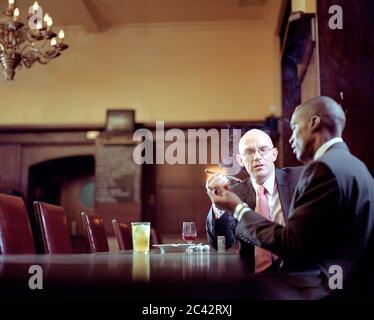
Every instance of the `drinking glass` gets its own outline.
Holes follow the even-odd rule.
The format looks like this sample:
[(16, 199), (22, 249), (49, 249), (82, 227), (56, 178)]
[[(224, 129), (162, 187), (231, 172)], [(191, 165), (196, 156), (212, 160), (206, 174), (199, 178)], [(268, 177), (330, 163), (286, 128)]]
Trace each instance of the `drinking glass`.
[(197, 235), (196, 223), (194, 222), (183, 222), (182, 233), (182, 237), (187, 243), (192, 244), (192, 240), (193, 241), (196, 239)]
[(131, 222), (132, 230), (132, 234), (133, 248), (134, 252), (143, 252), (147, 253), (149, 251), (150, 233), (150, 222)]

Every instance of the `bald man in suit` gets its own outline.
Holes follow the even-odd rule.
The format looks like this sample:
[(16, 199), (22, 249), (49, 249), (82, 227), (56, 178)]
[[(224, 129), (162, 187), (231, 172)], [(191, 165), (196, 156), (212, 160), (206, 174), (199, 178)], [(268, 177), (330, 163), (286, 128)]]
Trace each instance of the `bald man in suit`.
[[(237, 156), (238, 163), (247, 170), (250, 177), (241, 182), (232, 184), (227, 177), (218, 174), (209, 178), (206, 185), (208, 190), (214, 189), (218, 186), (226, 186), (251, 207), (255, 208), (258, 201), (258, 186), (263, 185), (268, 189), (269, 193), (268, 200), (270, 208), (270, 220), (284, 226), (288, 219), (288, 213), (294, 190), (303, 167), (299, 167), (276, 169), (274, 163), (277, 159), (278, 151), (273, 145), (271, 138), (263, 131), (256, 129), (252, 129), (244, 134), (239, 143), (239, 153)], [(230, 214), (217, 208), (213, 205), (208, 213), (206, 225), (208, 240), (213, 247), (217, 249), (217, 236), (225, 236), (226, 244), (226, 248), (229, 248), (236, 244), (237, 240), (235, 233), (237, 222), (235, 218)], [(258, 272), (262, 271), (271, 266), (270, 262), (259, 267), (259, 259), (255, 260), (256, 250), (252, 244), (241, 242), (241, 252), (249, 258), (250, 265)]]

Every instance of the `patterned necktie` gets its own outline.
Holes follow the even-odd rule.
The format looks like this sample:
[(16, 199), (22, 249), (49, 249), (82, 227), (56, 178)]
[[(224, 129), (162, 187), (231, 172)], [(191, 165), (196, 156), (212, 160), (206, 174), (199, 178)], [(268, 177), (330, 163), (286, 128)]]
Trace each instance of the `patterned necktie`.
[[(270, 251), (261, 248), (256, 246), (255, 249), (255, 273), (261, 272), (267, 268), (272, 264), (272, 255)], [(256, 212), (257, 212), (266, 219), (270, 220), (268, 198), (267, 194), (268, 194), (267, 190), (265, 189), (263, 185), (259, 185), (258, 190), (258, 203), (256, 208)]]

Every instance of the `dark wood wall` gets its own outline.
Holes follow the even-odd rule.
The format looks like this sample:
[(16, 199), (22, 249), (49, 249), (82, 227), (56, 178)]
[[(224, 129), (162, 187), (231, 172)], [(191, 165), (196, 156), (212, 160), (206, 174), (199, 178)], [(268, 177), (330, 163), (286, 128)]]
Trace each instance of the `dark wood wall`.
[[(317, 9), (318, 23), (319, 49), (321, 93), (340, 101), (339, 93), (343, 91), (344, 97), (342, 105), (346, 113), (347, 123), (343, 138), (348, 144), (352, 152), (365, 162), (374, 175), (374, 139), (370, 138), (372, 134), (374, 114), (374, 0), (319, 0)], [(331, 16), (327, 11), (331, 5), (340, 5), (343, 10), (343, 29), (331, 30), (328, 26), (328, 22)]]
[[(283, 159), (285, 165), (293, 165), (297, 163), (291, 151), (288, 141), (290, 133), (288, 122), (294, 108), (303, 101), (301, 95), (303, 84), (303, 79), (297, 71), (303, 68), (317, 68), (310, 74), (317, 74), (315, 87), (320, 89), (315, 95), (324, 95), (332, 97), (337, 101), (341, 102), (340, 91), (344, 97), (342, 105), (347, 117), (347, 125), (343, 137), (353, 153), (365, 162), (372, 174), (374, 174), (374, 141), (370, 139), (374, 109), (374, 0), (318, 0), (315, 29), (316, 37), (310, 41), (312, 27), (308, 20), (313, 17), (309, 15), (301, 15), (299, 19), (288, 21), (290, 13), (286, 11), (284, 19), (284, 31), (280, 34), (282, 42), (282, 91), (283, 127)], [(343, 10), (343, 29), (329, 29), (330, 14), (328, 9), (333, 5), (339, 5)], [(316, 63), (310, 64), (306, 58), (311, 44), (315, 43), (312, 52)]]
[[(119, 206), (112, 204), (90, 207), (82, 199), (82, 191), (91, 181), (96, 183), (95, 163), (97, 159), (97, 149), (96, 140), (88, 140), (85, 132), (94, 130), (103, 131), (104, 127), (71, 127), (67, 126), (62, 128), (44, 127), (16, 127), (0, 128), (0, 154), (2, 161), (0, 168), (0, 192), (16, 193), (23, 196), (28, 206), (31, 219), (33, 219), (32, 208), (32, 201), (37, 200), (48, 202), (63, 206), (66, 212), (71, 232), (75, 231), (76, 236), (83, 235), (80, 215), (81, 211), (93, 211), (97, 209), (97, 213), (103, 216), (108, 236), (113, 234), (111, 220), (115, 218), (128, 222), (138, 220), (149, 221), (162, 234), (178, 235), (181, 233), (182, 221), (193, 220), (197, 222), (200, 237), (205, 237), (205, 221), (210, 205), (210, 201), (205, 191), (205, 182), (207, 175), (203, 170), (212, 165), (196, 164), (188, 164), (164, 165), (148, 164), (142, 166), (141, 183), (141, 216), (139, 212), (139, 203), (135, 208)], [(237, 121), (233, 123), (182, 123), (166, 124), (164, 129), (178, 128), (183, 129), (186, 138), (188, 129), (219, 129), (235, 128), (240, 129), (244, 132), (252, 128), (266, 128), (277, 146), (279, 137), (277, 121), (274, 117), (264, 121)], [(155, 127), (149, 124), (139, 124), (136, 126), (148, 129), (155, 135)], [(154, 144), (154, 150), (159, 147)], [(197, 149), (200, 143), (196, 143)]]
[[(161, 234), (172, 235), (181, 235), (182, 225), (182, 221), (196, 221), (198, 230), (198, 236), (204, 238), (206, 234), (206, 217), (211, 204), (205, 189), (205, 183), (208, 176), (203, 170), (208, 169), (225, 170), (217, 165), (210, 165), (210, 158), (211, 144), (216, 143), (220, 144), (220, 140), (217, 141), (208, 139), (207, 143), (208, 157), (208, 164), (163, 164), (149, 165), (145, 170), (151, 175), (147, 175), (146, 187), (149, 189), (148, 195), (142, 204), (148, 208), (143, 211), (148, 217), (152, 224), (158, 229)], [(208, 131), (210, 129), (240, 129), (243, 133), (252, 128), (261, 128), (266, 129), (273, 139), (275, 145), (278, 145), (279, 136), (277, 119), (273, 118), (269, 118), (264, 121), (246, 121), (231, 123), (191, 123), (179, 124), (166, 127), (166, 130), (172, 128), (179, 128), (183, 129), (184, 137), (188, 137), (188, 129), (204, 129)], [(178, 142), (185, 151), (186, 157), (188, 153), (188, 139)], [(246, 172), (240, 172), (242, 179), (248, 176)], [(167, 148), (170, 143), (165, 143), (164, 147)], [(198, 140), (195, 148), (199, 148)], [(155, 143), (154, 150), (159, 147)], [(198, 149), (195, 155), (199, 155)], [(174, 146), (178, 141), (174, 141)]]
[(281, 41), (281, 57), (282, 87), (282, 155), (282, 166), (289, 166), (300, 165), (294, 156), (288, 141), (291, 135), (290, 125), (290, 121), (294, 108), (302, 102), (302, 85), (310, 55), (315, 49), (314, 42), (312, 38), (312, 31), (314, 18), (314, 14), (304, 14), (300, 13), (291, 15), (291, 8), (290, 6), (291, 0), (286, 8), (284, 20), (280, 35)]
[[(0, 192), (9, 193), (23, 197), (27, 207), (37, 250), (41, 253), (41, 244), (35, 217), (33, 211), (32, 202), (36, 200), (43, 201), (63, 206), (67, 216), (69, 228), (73, 235), (78, 237), (83, 234), (81, 224), (80, 212), (87, 209), (81, 199), (80, 191), (85, 183), (95, 174), (93, 165), (95, 149), (94, 141), (86, 139), (86, 130), (97, 128), (72, 127), (66, 126), (62, 128), (50, 127), (6, 127), (0, 128), (0, 155), (1, 159), (0, 174)], [(72, 241), (75, 243), (75, 236)], [(86, 249), (84, 247), (78, 251)]]

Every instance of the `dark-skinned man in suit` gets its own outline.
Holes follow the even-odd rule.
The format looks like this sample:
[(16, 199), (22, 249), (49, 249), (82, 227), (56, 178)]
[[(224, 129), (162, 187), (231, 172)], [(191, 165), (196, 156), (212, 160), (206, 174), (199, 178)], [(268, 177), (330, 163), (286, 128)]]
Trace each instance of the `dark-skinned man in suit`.
[[(297, 158), (306, 165), (295, 190), (287, 224), (283, 226), (267, 220), (250, 208), (235, 194), (221, 187), (209, 191), (212, 199), (217, 206), (223, 207), (234, 216), (237, 221), (236, 236), (243, 241), (257, 245), (270, 251), (282, 260), (282, 269), (285, 273), (271, 279), (264, 277), (259, 282), (265, 297), (278, 298), (320, 298), (328, 296), (331, 292), (331, 267), (340, 268), (343, 286), (347, 296), (354, 295), (370, 296), (373, 292), (373, 281), (372, 270), (374, 231), (374, 181), (365, 164), (351, 154), (347, 146), (341, 138), (346, 119), (341, 106), (329, 97), (320, 96), (312, 99), (295, 108), (291, 121), (292, 136), (289, 141)], [(307, 281), (298, 286), (291, 282), (297, 282), (297, 273), (301, 280), (310, 275)]]

